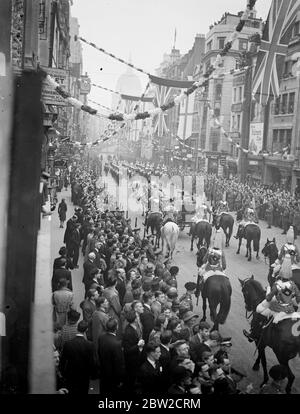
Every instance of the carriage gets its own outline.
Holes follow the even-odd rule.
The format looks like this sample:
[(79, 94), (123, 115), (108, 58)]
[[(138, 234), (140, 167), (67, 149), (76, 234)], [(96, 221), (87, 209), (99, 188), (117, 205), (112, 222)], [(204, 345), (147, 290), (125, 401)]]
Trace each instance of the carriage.
[(177, 223), (179, 227), (179, 228), (182, 232), (186, 227), (190, 228), (192, 223), (193, 223), (192, 219), (195, 214), (195, 202), (190, 194), (185, 194), (183, 191), (182, 196), (182, 205), (181, 210), (178, 212), (177, 217)]

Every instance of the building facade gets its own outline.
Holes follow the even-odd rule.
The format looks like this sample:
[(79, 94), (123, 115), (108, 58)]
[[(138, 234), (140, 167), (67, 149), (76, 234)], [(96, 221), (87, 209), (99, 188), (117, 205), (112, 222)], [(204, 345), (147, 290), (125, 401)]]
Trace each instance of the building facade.
[[(218, 75), (209, 81), (207, 92), (207, 97), (211, 110), (203, 113), (202, 121), (206, 126), (206, 135), (204, 149), (209, 154), (207, 158), (206, 167), (209, 172), (217, 172), (223, 175), (225, 164), (222, 157), (224, 153), (231, 158), (232, 166), (237, 163), (237, 153), (233, 151), (233, 147), (229, 140), (222, 134), (220, 128), (213, 123), (213, 116), (219, 119), (226, 132), (229, 132), (235, 141), (239, 141), (242, 128), (244, 115), (243, 106), (245, 92), (243, 74), (236, 78), (230, 71), (238, 68), (239, 60), (242, 53), (248, 51), (249, 45), (249, 37), (257, 32), (261, 32), (263, 23), (261, 19), (257, 19), (255, 10), (254, 10), (242, 31), (232, 45), (231, 50), (222, 58), (222, 70), (218, 71)], [(240, 20), (241, 13), (234, 15), (226, 12), (219, 21), (210, 27), (210, 30), (206, 37), (206, 52), (203, 59), (203, 66), (202, 71), (205, 73), (215, 61), (217, 56), (223, 49), (226, 43), (227, 38), (235, 29)], [(217, 162), (218, 168), (216, 168), (216, 158)]]

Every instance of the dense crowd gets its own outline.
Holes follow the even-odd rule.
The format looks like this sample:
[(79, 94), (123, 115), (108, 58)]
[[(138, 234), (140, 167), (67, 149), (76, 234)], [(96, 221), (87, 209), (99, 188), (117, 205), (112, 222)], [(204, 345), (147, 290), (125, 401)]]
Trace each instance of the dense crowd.
[[(277, 185), (265, 185), (257, 183), (242, 183), (238, 177), (232, 177), (229, 179), (212, 174), (202, 173), (205, 178), (205, 193), (207, 198), (211, 203), (213, 207), (218, 205), (221, 200), (226, 199), (230, 211), (240, 211), (244, 212), (248, 207), (255, 208), (257, 219), (266, 220), (269, 228), (273, 226), (281, 228), (285, 235), (290, 226), (294, 226), (295, 239), (300, 232), (300, 203), (298, 193), (293, 194), (284, 187)], [(169, 177), (176, 176), (190, 176), (195, 177), (196, 173), (190, 167), (176, 166), (172, 166), (167, 169), (164, 165), (141, 162), (133, 163), (122, 162), (114, 160), (112, 168), (113, 173), (117, 176), (121, 166), (126, 167), (129, 172), (129, 177), (135, 173), (150, 178), (151, 174), (161, 176), (166, 173)]]
[[(64, 237), (65, 245), (59, 251), (59, 257), (54, 260), (52, 284), (57, 384), (57, 389), (70, 394), (88, 394), (90, 379), (99, 379), (100, 394), (125, 392), (140, 395), (149, 395), (157, 393), (182, 394), (201, 394), (224, 395), (242, 393), (238, 385), (245, 375), (232, 367), (230, 354), (231, 338), (222, 338), (218, 331), (211, 331), (211, 326), (206, 322), (199, 321), (199, 316), (194, 311), (196, 283), (186, 280), (184, 292), (178, 293), (177, 278), (181, 270), (153, 249), (151, 236), (141, 239), (139, 229), (133, 229), (130, 222), (119, 209), (98, 209), (99, 199), (107, 206), (107, 194), (104, 186), (99, 186), (98, 177), (83, 167), (71, 172), (72, 200), (75, 206), (75, 213), (67, 222)], [(84, 286), (84, 294), (79, 309), (75, 306), (72, 284), (72, 269), (77, 268), (80, 249), (84, 257), (82, 282)], [(282, 383), (287, 376), (282, 366), (276, 366), (269, 371), (274, 381), (259, 392), (266, 393), (281, 393)], [(249, 386), (244, 388), (243, 393), (255, 393)], [(66, 218), (65, 212), (60, 218), (62, 227)]]

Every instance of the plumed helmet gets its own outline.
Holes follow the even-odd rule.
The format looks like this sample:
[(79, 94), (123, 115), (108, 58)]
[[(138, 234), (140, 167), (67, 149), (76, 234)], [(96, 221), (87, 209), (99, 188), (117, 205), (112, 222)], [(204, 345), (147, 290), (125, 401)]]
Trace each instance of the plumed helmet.
[(290, 226), (289, 230), (288, 230), (286, 238), (286, 242), (289, 243), (294, 244), (294, 231), (292, 226)]
[(288, 254), (286, 254), (283, 260), (279, 274), (279, 277), (283, 278), (281, 279), (286, 279), (288, 280), (292, 278), (292, 269), (291, 256)]

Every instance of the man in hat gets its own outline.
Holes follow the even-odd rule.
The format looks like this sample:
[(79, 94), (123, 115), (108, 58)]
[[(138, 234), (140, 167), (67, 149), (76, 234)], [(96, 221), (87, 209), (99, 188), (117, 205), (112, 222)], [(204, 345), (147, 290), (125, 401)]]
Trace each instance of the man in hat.
[(182, 329), (182, 334), (184, 338), (188, 341), (190, 341), (190, 340), (193, 336), (194, 335), (193, 328), (195, 326), (197, 318), (199, 318), (199, 315), (196, 314), (191, 311), (187, 311), (183, 316), (182, 319), (184, 323)]
[(282, 262), (283, 258), (287, 253), (290, 254), (292, 262), (292, 266), (300, 262), (300, 255), (298, 247), (295, 244), (294, 239), (295, 241), (294, 235), (294, 231), (293, 226), (290, 226), (290, 227), (287, 233), (286, 242), (282, 247), (279, 253), (278, 258)]
[(192, 295), (194, 295), (196, 290), (197, 286), (195, 282), (187, 282), (184, 286), (186, 290), (185, 294), (181, 296), (179, 300), (180, 304), (179, 306), (179, 310), (181, 310), (180, 315), (182, 318), (184, 309), (186, 310), (184, 311), (193, 311), (193, 306)]
[(223, 248), (224, 244), (224, 237), (221, 229), (217, 229), (216, 233), (212, 243), (213, 247), (208, 250), (203, 260), (204, 264), (202, 266), (199, 270), (199, 276), (202, 277), (202, 283), (204, 283), (207, 279), (210, 276), (218, 274), (219, 275), (225, 276), (226, 262), (225, 256)]

